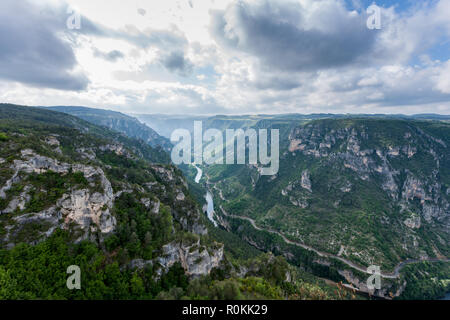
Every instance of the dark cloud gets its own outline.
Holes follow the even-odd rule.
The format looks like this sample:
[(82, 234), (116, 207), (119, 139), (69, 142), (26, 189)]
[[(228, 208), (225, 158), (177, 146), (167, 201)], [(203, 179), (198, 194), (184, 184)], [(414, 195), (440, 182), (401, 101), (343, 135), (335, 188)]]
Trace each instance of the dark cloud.
[(142, 8), (138, 8), (137, 10), (138, 14), (142, 15), (143, 16), (147, 15), (146, 14), (146, 10)]
[(301, 86), (301, 84), (298, 79), (292, 78), (293, 77), (288, 77), (278, 76), (274, 75), (267, 78), (258, 78), (254, 83), (254, 87), (261, 90), (272, 89), (281, 91), (295, 89)]
[(33, 86), (59, 89), (64, 90), (84, 90), (90, 82), (84, 74), (73, 72), (77, 65), (76, 59), (70, 43), (62, 39), (58, 34), (66, 28), (64, 17), (69, 15), (55, 15), (52, 11), (36, 7), (27, 1), (3, 0), (0, 3), (0, 78)]
[(162, 57), (160, 61), (164, 66), (167, 69), (172, 72), (176, 72), (179, 76), (187, 76), (192, 74), (193, 68), (193, 64), (189, 60), (185, 58), (183, 51), (174, 51)]
[(148, 28), (142, 31), (133, 25), (127, 25), (123, 28), (119, 30), (115, 30), (95, 23), (86, 18), (83, 17), (83, 21), (82, 28), (78, 30), (75, 30), (76, 33), (112, 39), (124, 40), (142, 49), (146, 49), (152, 47), (168, 50), (176, 48), (185, 48), (189, 44), (183, 32), (181, 32), (176, 26), (172, 26), (169, 30), (163, 30)]
[[(113, 30), (94, 23), (86, 19), (83, 19), (83, 28), (78, 31), (83, 34), (122, 40), (126, 41), (136, 46), (141, 49), (153, 48), (158, 50), (159, 57), (158, 60), (166, 69), (180, 76), (185, 77), (192, 74), (194, 65), (190, 60), (185, 57), (185, 53), (189, 47), (189, 43), (184, 34), (175, 25), (167, 30), (160, 30), (148, 28), (142, 31), (132, 25), (128, 25), (124, 28), (120, 30)], [(108, 60), (113, 61), (123, 57), (122, 53), (115, 51), (106, 54), (96, 51), (93, 54)]]
[(304, 17), (304, 10), (299, 3), (261, 1), (253, 4), (237, 1), (229, 6), (226, 10), (212, 12), (210, 32), (219, 45), (233, 50), (251, 55), (259, 59), (261, 68), (275, 68), (280, 70), (303, 71), (340, 67), (365, 60), (366, 56), (372, 47), (377, 33), (367, 28), (365, 17), (350, 13), (338, 2), (322, 2), (320, 9), (320, 19), (312, 20), (310, 16)]
[(94, 56), (97, 57), (104, 59), (108, 61), (113, 62), (117, 61), (119, 59), (124, 58), (124, 54), (120, 51), (119, 50), (115, 50), (108, 52), (103, 52), (97, 49), (94, 49)]

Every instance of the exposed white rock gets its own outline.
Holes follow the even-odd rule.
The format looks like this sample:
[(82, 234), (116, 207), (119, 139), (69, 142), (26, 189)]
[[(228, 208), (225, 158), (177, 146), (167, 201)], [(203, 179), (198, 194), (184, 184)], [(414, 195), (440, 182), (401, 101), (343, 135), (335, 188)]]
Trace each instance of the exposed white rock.
[(102, 151), (112, 151), (118, 155), (124, 155), (128, 157), (129, 157), (129, 154), (122, 144), (109, 144), (107, 145), (101, 146), (98, 148)]
[[(89, 231), (98, 230), (103, 233), (108, 233), (114, 230), (116, 223), (115, 219), (110, 212), (113, 205), (114, 197), (112, 188), (102, 169), (78, 164), (59, 163), (57, 160), (35, 154), (32, 150), (26, 149), (21, 152), (22, 156), (26, 160), (14, 160), (12, 167), (15, 171), (13, 177), (7, 181), (0, 191), (0, 196), (5, 196), (5, 191), (9, 190), (13, 184), (20, 181), (20, 172), (29, 173), (44, 173), (49, 170), (62, 174), (66, 174), (70, 170), (73, 172), (81, 172), (88, 181), (100, 178), (103, 193), (96, 192), (92, 194), (89, 189), (77, 190), (71, 190), (69, 194), (65, 194), (57, 202), (54, 207), (45, 210), (41, 212), (19, 216), (15, 218), (17, 222), (29, 221), (30, 219), (48, 221), (52, 223), (52, 231), (57, 227), (68, 228), (70, 224), (74, 223), (78, 225), (84, 233), (82, 239), (87, 237)], [(13, 199), (7, 208), (7, 212), (11, 212), (17, 209), (24, 209), (26, 203), (29, 199), (28, 190), (26, 187), (22, 194), (18, 197)], [(63, 220), (63, 225), (58, 224), (61, 217)]]
[(407, 155), (408, 158), (412, 158), (417, 152), (417, 148), (416, 147), (412, 147), (408, 145), (409, 146), (405, 146), (402, 148), (402, 152), (406, 155)]
[(158, 214), (160, 210), (160, 201), (156, 201), (158, 202), (154, 202), (153, 205), (152, 209), (151, 210), (153, 213)]
[(400, 155), (400, 151), (398, 147), (393, 147), (389, 146), (388, 155), (395, 157)]
[(60, 146), (60, 143), (55, 136), (48, 136), (47, 138), (46, 136), (45, 142), (51, 146)]
[(114, 194), (114, 198), (119, 198), (122, 194), (127, 193), (131, 193), (134, 191), (131, 189), (127, 189), (125, 190), (121, 190), (117, 192)]
[(421, 221), (420, 216), (416, 216), (418, 215), (405, 219), (404, 224), (408, 227), (412, 229), (419, 229), (421, 226)]
[(305, 207), (306, 209), (309, 205), (307, 200), (305, 199), (297, 199), (291, 196), (289, 199), (289, 200), (293, 205), (304, 209)]
[(20, 177), (18, 176), (19, 170), (16, 169), (16, 170), (11, 178), (7, 180), (7, 181), (3, 187), (1, 188), (0, 189), (0, 198), (5, 199), (6, 199), (6, 192), (11, 189), (12, 185), (17, 182), (20, 181)]
[(300, 144), (303, 142), (299, 139), (294, 139), (290, 141), (289, 152), (293, 152), (299, 150), (303, 150), (305, 146)]
[(128, 266), (129, 269), (143, 269), (148, 266), (152, 266), (154, 261), (150, 260), (139, 259), (135, 259), (131, 261)]
[(94, 151), (92, 149), (86, 148), (79, 148), (75, 150), (83, 157), (83, 158), (91, 160), (95, 160), (96, 156)]
[(140, 202), (147, 208), (149, 208), (151, 204), (151, 200), (148, 198), (144, 198), (140, 199)]
[(425, 203), (423, 205), (423, 210), (422, 214), (424, 218), (427, 222), (431, 222), (433, 218), (437, 218), (441, 216), (447, 216), (450, 211), (448, 211), (448, 205), (444, 208), (441, 207), (437, 205)]
[(311, 185), (310, 177), (309, 172), (308, 170), (304, 170), (302, 173), (301, 180), (301, 184), (302, 188), (303, 188), (311, 192), (312, 192)]
[(183, 201), (185, 200), (185, 196), (183, 192), (180, 191), (177, 195), (176, 198), (177, 201)]
[(158, 214), (159, 213), (160, 205), (160, 201), (152, 201), (151, 199), (147, 198), (143, 198), (140, 200), (143, 205), (148, 209), (150, 209), (152, 213)]
[(112, 192), (103, 194), (97, 192), (92, 194), (87, 190), (75, 190), (70, 194), (60, 200), (57, 204), (64, 218), (65, 225), (69, 226), (71, 222), (74, 222), (82, 228), (80, 229), (87, 230), (91, 227), (97, 227), (103, 233), (108, 233), (113, 231), (116, 224), (115, 218), (111, 215), (110, 210), (112, 208), (113, 198)]
[(171, 168), (169, 169), (162, 166), (152, 166), (153, 169), (158, 173), (164, 176), (167, 180), (172, 181), (174, 180), (174, 175), (173, 168)]
[(342, 187), (339, 189), (343, 192), (346, 193), (350, 192), (352, 188), (352, 184), (350, 182), (346, 182), (346, 184)]
[(421, 181), (416, 178), (410, 174), (409, 174), (403, 187), (402, 194), (402, 198), (407, 201), (412, 200), (415, 198), (422, 199), (424, 199), (426, 195)]
[(180, 262), (183, 268), (188, 276), (197, 277), (209, 274), (213, 268), (218, 267), (223, 258), (223, 246), (221, 246), (210, 253), (206, 247), (200, 245), (200, 240), (192, 245), (187, 245), (177, 242), (173, 242), (163, 246), (163, 256), (157, 259), (161, 267), (159, 274), (167, 272), (170, 267), (176, 262)]
[(25, 209), (25, 206), (28, 201), (30, 201), (30, 196), (28, 193), (30, 189), (30, 187), (26, 185), (22, 193), (18, 196), (13, 198), (5, 209), (0, 212), (0, 214), (5, 214), (14, 212), (16, 209), (23, 210)]
[(145, 183), (144, 186), (145, 186), (150, 190), (152, 190), (153, 187), (159, 183), (155, 182), (147, 182), (149, 183)]

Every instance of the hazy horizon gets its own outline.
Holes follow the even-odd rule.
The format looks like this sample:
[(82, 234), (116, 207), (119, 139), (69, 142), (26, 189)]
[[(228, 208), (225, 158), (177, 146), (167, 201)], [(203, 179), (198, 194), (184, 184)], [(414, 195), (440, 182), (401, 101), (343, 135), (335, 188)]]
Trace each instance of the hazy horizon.
[(134, 116), (145, 115), (158, 115), (176, 117), (205, 117), (224, 116), (231, 117), (236, 116), (240, 117), (249, 116), (273, 116), (296, 115), (302, 115), (306, 116), (311, 115), (324, 115), (355, 116), (361, 115), (362, 116), (366, 115), (375, 116), (379, 115), (382, 116), (408, 116), (406, 117), (419, 116), (431, 115), (440, 116), (450, 116), (450, 114), (436, 113), (410, 113), (412, 114), (404, 113), (329, 113), (325, 112), (311, 113), (301, 113), (297, 112), (285, 113), (248, 113), (234, 114), (230, 113), (226, 114), (221, 113), (201, 114), (189, 114), (189, 115), (178, 113), (163, 113), (159, 112), (155, 113), (148, 113), (130, 112), (122, 111), (117, 109), (105, 107), (90, 107), (78, 105), (56, 105), (40, 106), (34, 105), (36, 106), (28, 106), (31, 107), (52, 108), (57, 107), (66, 107), (85, 108), (118, 112), (128, 115)]

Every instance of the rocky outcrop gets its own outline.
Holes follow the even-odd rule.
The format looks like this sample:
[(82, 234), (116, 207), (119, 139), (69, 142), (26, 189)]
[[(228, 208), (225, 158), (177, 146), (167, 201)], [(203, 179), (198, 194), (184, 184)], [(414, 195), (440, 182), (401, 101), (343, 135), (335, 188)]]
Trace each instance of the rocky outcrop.
[(413, 216), (413, 217), (405, 219), (404, 222), (404, 224), (408, 227), (412, 229), (419, 229), (421, 226), (421, 221), (420, 216)]
[[(392, 284), (385, 281), (381, 281), (381, 289), (369, 289), (367, 285), (367, 279), (362, 279), (354, 275), (352, 271), (346, 270), (338, 270), (339, 274), (346, 279), (345, 280), (353, 286), (346, 286), (350, 288), (355, 288), (362, 293), (366, 293), (370, 295), (386, 299), (391, 299), (400, 296), (406, 286), (406, 282), (402, 283), (402, 285), (394, 292), (390, 291), (392, 290)], [(367, 274), (367, 278), (370, 276)]]
[(450, 210), (450, 205), (446, 198), (441, 193), (442, 186), (438, 181), (436, 177), (432, 177), (433, 184), (429, 181), (416, 178), (409, 170), (407, 173), (407, 178), (403, 185), (400, 203), (404, 210), (410, 209), (415, 200), (419, 202), (421, 209), (421, 215), (426, 222), (431, 223), (438, 221), (445, 224), (448, 233), (449, 232), (450, 220), (449, 214)]
[(153, 266), (153, 261), (151, 260), (137, 259), (131, 260), (127, 267), (132, 270), (137, 269), (143, 269), (147, 267), (148, 266)]
[(309, 174), (308, 170), (306, 170), (302, 172), (301, 180), (301, 184), (302, 188), (303, 188), (309, 191), (310, 192), (312, 192), (311, 185), (310, 177)]
[[(444, 257), (448, 255), (447, 244), (450, 233), (450, 191), (447, 170), (442, 169), (449, 164), (448, 128), (430, 128), (425, 124), (403, 121), (356, 119), (310, 121), (292, 129), (289, 134), (287, 148), (279, 162), (290, 169), (279, 173), (280, 189), (271, 191), (280, 192), (285, 200), (279, 205), (272, 200), (271, 212), (281, 211), (280, 207), (292, 205), (299, 208), (292, 208), (286, 223), (278, 220), (275, 227), (272, 222), (268, 222), (271, 227), (283, 230), (294, 239), (300, 239), (295, 233), (296, 228), (307, 244), (328, 252), (338, 253), (347, 258), (371, 263), (374, 259), (380, 263), (402, 256), (417, 258), (422, 255), (423, 248), (427, 247), (426, 252), (432, 252), (432, 247), (436, 246)], [(314, 215), (316, 206), (328, 214), (330, 222), (322, 221), (331, 231), (323, 233), (322, 222), (308, 223), (304, 217)], [(399, 246), (392, 249), (394, 256), (377, 244), (379, 234), (392, 235), (391, 241)], [(365, 228), (353, 219), (342, 221), (348, 216), (370, 217)], [(367, 236), (367, 244), (355, 246), (356, 239)], [(271, 215), (263, 213), (259, 221), (270, 221)], [(383, 225), (383, 230), (376, 229), (372, 222)], [(342, 231), (350, 236), (346, 239), (338, 236)], [(418, 230), (430, 229), (426, 237)], [(322, 236), (317, 236), (310, 230), (320, 230)], [(430, 131), (421, 130), (422, 125)], [(301, 177), (297, 174), (300, 167)]]
[(187, 245), (180, 242), (173, 242), (163, 246), (163, 255), (157, 260), (161, 267), (159, 271), (159, 275), (167, 272), (170, 267), (177, 262), (179, 262), (185, 271), (186, 275), (193, 277), (197, 277), (209, 274), (213, 268), (219, 267), (220, 263), (223, 258), (223, 245), (216, 244), (218, 248), (210, 248), (200, 245), (200, 239), (197, 242)]
[(288, 197), (290, 202), (295, 206), (302, 208), (307, 208), (308, 206), (308, 200), (307, 196), (304, 195), (303, 192), (299, 191), (298, 185), (300, 185), (303, 189), (302, 182), (296, 181), (292, 183), (291, 183), (284, 189), (281, 192), (282, 195)]
[[(404, 210), (413, 210), (418, 212), (425, 222), (432, 223), (437, 220), (445, 225), (444, 229), (448, 231), (450, 227), (450, 208), (448, 194), (442, 191), (442, 183), (439, 176), (439, 169), (444, 157), (447, 153), (443, 152), (441, 148), (447, 148), (447, 144), (418, 128), (407, 127), (401, 137), (388, 143), (382, 132), (369, 129), (366, 124), (355, 122), (355, 124), (338, 128), (329, 128), (312, 124), (293, 129), (289, 137), (290, 141), (289, 152), (300, 152), (304, 155), (327, 160), (334, 165), (341, 163), (343, 167), (353, 171), (360, 180), (382, 183), (378, 184), (389, 196), (395, 205), (399, 205)], [(419, 146), (432, 156), (434, 162), (433, 174), (425, 175), (407, 168), (399, 167), (399, 164), (415, 160), (420, 151)], [(302, 175), (301, 186), (307, 190), (311, 190), (308, 174), (304, 171)], [(282, 194), (287, 196), (296, 185), (292, 182), (287, 188), (283, 189)], [(351, 192), (351, 186), (342, 186), (338, 188), (344, 193)], [(418, 220), (411, 221), (407, 220), (405, 224), (417, 228)], [(420, 208), (418, 211), (415, 202), (419, 200)], [(297, 201), (291, 201), (294, 205), (298, 205)], [(441, 149), (440, 154), (435, 150)], [(432, 162), (426, 166), (433, 166)], [(388, 135), (386, 139), (392, 139)], [(299, 197), (294, 196), (294, 200)]]
[(201, 220), (202, 214), (198, 208), (192, 206), (186, 194), (188, 194), (188, 184), (182, 175), (176, 171), (175, 167), (160, 165), (152, 165), (151, 167), (156, 176), (158, 176), (163, 183), (159, 184), (155, 182), (150, 182), (145, 184), (146, 188), (151, 191), (158, 189), (165, 193), (169, 189), (173, 190), (174, 198), (169, 200), (172, 202), (172, 212), (174, 219), (182, 225), (183, 229), (196, 234), (203, 235), (207, 235), (207, 229)]
[(75, 190), (58, 201), (57, 205), (60, 209), (61, 213), (64, 218), (65, 226), (69, 226), (72, 223), (76, 223), (83, 230), (88, 230), (90, 227), (93, 232), (96, 229), (103, 233), (109, 233), (113, 231), (116, 224), (116, 220), (110, 212), (113, 202), (113, 194), (107, 190), (104, 194), (96, 192), (97, 193), (91, 194), (88, 190), (82, 189), (84, 190)]
[[(20, 210), (24, 210), (26, 203), (31, 199), (29, 194), (28, 194), (30, 187), (26, 185), (23, 191), (20, 195), (15, 197), (10, 201), (8, 205), (4, 210), (0, 210), (0, 214), (5, 214), (12, 213), (18, 209)], [(5, 193), (5, 197), (6, 199), (6, 195)]]
[(98, 148), (102, 151), (111, 151), (120, 156), (126, 156), (127, 158), (131, 158), (131, 156), (130, 154), (125, 148), (122, 144), (117, 143), (115, 144), (110, 144), (101, 146)]
[(153, 213), (156, 214), (158, 214), (160, 209), (160, 206), (161, 204), (159, 200), (153, 201), (151, 199), (147, 198), (142, 198), (141, 201), (142, 204)]
[[(36, 154), (31, 150), (22, 150), (21, 154), (23, 159), (19, 160), (14, 160), (12, 167), (15, 173), (2, 188), (0, 196), (6, 198), (5, 192), (11, 188), (14, 183), (20, 182), (23, 178), (24, 174), (36, 173), (41, 174), (50, 170), (62, 174), (66, 174), (69, 172), (81, 172), (86, 179), (91, 183), (100, 181), (102, 192), (93, 192), (88, 189), (73, 189), (68, 193), (64, 194), (53, 206), (41, 212), (29, 213), (13, 217), (17, 224), (16, 229), (17, 233), (24, 226), (28, 223), (33, 222), (45, 223), (48, 227), (46, 231), (41, 233), (41, 237), (47, 237), (57, 228), (69, 229), (74, 223), (81, 232), (78, 240), (88, 239), (89, 232), (99, 231), (104, 234), (112, 232), (116, 225), (116, 220), (113, 216), (110, 211), (113, 207), (114, 195), (111, 185), (101, 168), (97, 168), (80, 164), (75, 164), (61, 163), (55, 159), (46, 157)], [(23, 210), (30, 199), (28, 192), (31, 186), (26, 186), (20, 196), (13, 198), (9, 203), (6, 209), (1, 212), (4, 214), (14, 212), (16, 209)], [(7, 233), (3, 241), (8, 241), (14, 235)]]
[(208, 232), (206, 226), (202, 223), (199, 210), (197, 208), (193, 209), (189, 209), (185, 208), (184, 212), (177, 211), (173, 211), (174, 218), (179, 222), (184, 229), (195, 234), (202, 235), (206, 235)]
[[(284, 196), (288, 197), (290, 202), (295, 206), (302, 208), (308, 208), (308, 197), (307, 193), (312, 193), (312, 188), (309, 171), (307, 170), (302, 171), (300, 180), (297, 180), (290, 183), (288, 185), (286, 188), (282, 189), (281, 194)], [(308, 192), (303, 191), (305, 190)]]

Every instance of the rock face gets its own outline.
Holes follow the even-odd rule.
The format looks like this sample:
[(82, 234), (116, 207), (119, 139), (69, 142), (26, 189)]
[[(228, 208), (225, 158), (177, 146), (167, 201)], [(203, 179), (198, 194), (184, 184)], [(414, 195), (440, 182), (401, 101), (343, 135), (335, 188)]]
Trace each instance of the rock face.
[[(280, 158), (280, 171), (275, 180), (262, 179), (250, 188), (249, 182), (245, 187), (250, 200), (242, 205), (254, 216), (257, 223), (269, 229), (280, 231), (291, 240), (303, 243), (324, 252), (340, 255), (348, 260), (367, 265), (374, 263), (395, 265), (403, 257), (417, 259), (424, 255), (422, 251), (433, 252), (433, 247), (437, 248), (436, 255), (448, 256), (450, 252), (447, 244), (450, 240), (450, 200), (449, 181), (450, 152), (448, 138), (448, 125), (434, 125), (409, 121), (354, 119), (310, 121), (305, 124), (291, 126), (284, 142), (285, 149)], [(381, 236), (393, 243), (388, 249), (381, 241)], [(225, 179), (234, 180), (224, 174)], [(339, 251), (344, 246), (346, 251)]]
[[(419, 211), (423, 219), (429, 223), (445, 224), (445, 229), (449, 232), (450, 222), (450, 203), (447, 192), (441, 190), (446, 182), (442, 181), (440, 175), (441, 164), (448, 161), (449, 151), (445, 142), (426, 133), (421, 128), (405, 127), (405, 132), (401, 133), (398, 138), (385, 147), (381, 147), (386, 140), (380, 128), (372, 129), (368, 124), (338, 127), (333, 128), (320, 125), (309, 125), (293, 129), (289, 137), (290, 141), (289, 151), (295, 151), (333, 164), (342, 163), (343, 167), (353, 171), (360, 180), (380, 183), (381, 189), (385, 191), (396, 205), (400, 205), (404, 211), (410, 210)], [(420, 167), (425, 165), (416, 157), (424, 157), (423, 153), (427, 154), (427, 165), (431, 167), (428, 174), (424, 174), (419, 170), (411, 170), (407, 164), (410, 163)], [(311, 191), (311, 185), (307, 169), (302, 173), (301, 186), (306, 189)], [(351, 184), (347, 182), (339, 188), (344, 193), (351, 191)], [(401, 166), (402, 162), (406, 166)]]
[[(289, 184), (286, 188), (281, 191), (281, 195), (288, 197), (290, 202), (295, 206), (299, 207), (304, 209), (308, 207), (308, 203), (309, 193), (312, 193), (312, 189), (309, 172), (308, 170), (304, 170), (301, 175), (300, 181), (294, 181)], [(308, 193), (303, 192), (305, 189)]]
[[(201, 220), (202, 215), (198, 208), (188, 205), (188, 200), (185, 194), (187, 191), (188, 185), (183, 176), (177, 173), (174, 167), (162, 166), (153, 165), (152, 168), (154, 172), (164, 183), (162, 186), (164, 190), (167, 189), (173, 189), (174, 194), (174, 198), (169, 200), (174, 203), (173, 214), (174, 218), (182, 225), (183, 229), (199, 235), (206, 235), (207, 231), (206, 227)], [(148, 189), (152, 190), (157, 186), (152, 183), (147, 183), (146, 185)]]
[(170, 267), (176, 262), (180, 262), (186, 273), (188, 275), (192, 277), (197, 277), (203, 275), (209, 274), (213, 268), (219, 267), (220, 263), (223, 258), (223, 246), (221, 245), (217, 248), (212, 250), (212, 253), (205, 247), (200, 244), (200, 239), (199, 241), (190, 245), (186, 245), (179, 242), (173, 242), (163, 246), (163, 252), (162, 257), (158, 258), (158, 263), (161, 265), (160, 274), (167, 272)]
[(162, 146), (164, 150), (170, 151), (172, 145), (169, 139), (162, 137), (158, 133), (135, 118), (118, 112), (79, 107), (53, 107), (50, 109), (74, 115), (94, 124), (104, 126), (123, 133), (130, 137), (138, 138), (148, 143), (153, 147)]
[[(21, 152), (23, 160), (14, 160), (12, 167), (14, 174), (1, 189), (0, 197), (6, 199), (6, 192), (16, 183), (20, 182), (26, 174), (36, 173), (41, 174), (50, 170), (63, 175), (69, 172), (81, 172), (88, 182), (100, 181), (102, 192), (92, 192), (88, 189), (72, 189), (69, 193), (65, 194), (51, 207), (40, 212), (24, 214), (12, 217), (19, 225), (5, 235), (3, 241), (8, 242), (11, 236), (20, 231), (22, 227), (31, 222), (45, 224), (47, 228), (37, 238), (43, 239), (49, 236), (57, 228), (63, 228), (67, 229), (74, 224), (81, 231), (78, 241), (89, 238), (89, 232), (100, 231), (103, 235), (112, 232), (116, 225), (116, 220), (110, 211), (113, 206), (114, 196), (111, 184), (101, 168), (77, 164), (61, 163), (54, 159), (38, 155), (31, 150), (27, 149)], [(26, 186), (20, 196), (12, 199), (2, 214), (13, 213), (16, 209), (23, 210), (30, 199), (28, 192), (31, 186)], [(32, 243), (38, 239), (29, 239)]]
[(312, 193), (311, 184), (310, 178), (308, 170), (306, 170), (302, 172), (301, 181), (301, 185), (302, 187)]
[[(7, 135), (1, 135), (0, 144), (0, 248), (11, 248), (21, 243), (37, 244), (45, 240), (60, 229), (67, 230), (61, 235), (70, 242), (91, 241), (112, 260), (119, 262), (119, 268), (144, 268), (151, 265), (160, 275), (178, 261), (190, 277), (209, 274), (223, 260), (223, 246), (201, 236), (208, 234), (203, 215), (188, 189), (188, 185), (180, 170), (170, 163), (170, 156), (160, 148), (152, 148), (144, 141), (131, 139), (120, 133), (86, 123), (73, 117), (58, 114), (36, 108), (14, 107), (5, 114), (17, 124), (11, 125)], [(116, 247), (112, 248), (104, 243), (115, 232), (120, 240), (115, 241)], [(23, 118), (27, 118), (25, 134), (21, 134)], [(5, 109), (1, 105), (0, 113), (3, 117)], [(190, 239), (183, 242), (175, 242), (181, 238)], [(148, 262), (142, 258), (153, 257)], [(130, 237), (122, 237), (123, 233)]]
[(302, 208), (307, 208), (308, 206), (308, 196), (304, 194), (305, 193), (298, 189), (300, 189), (300, 187), (305, 189), (307, 189), (303, 187), (302, 182), (296, 181), (292, 183), (291, 183), (284, 189), (281, 192), (282, 195), (289, 198), (290, 203), (294, 205), (295, 206)]
[(419, 229), (421, 226), (421, 220), (419, 216), (414, 216), (416, 217), (407, 218), (404, 222), (405, 225), (412, 229)]
[(109, 211), (112, 206), (113, 199), (112, 196), (112, 192), (103, 194), (97, 192), (92, 194), (87, 190), (75, 190), (65, 198), (58, 202), (66, 226), (73, 222), (79, 225), (83, 229), (88, 229), (92, 224), (93, 232), (97, 226), (101, 233), (109, 233), (113, 231), (116, 224), (115, 218), (111, 215)]
[(369, 289), (367, 285), (367, 279), (360, 279), (354, 275), (352, 271), (344, 270), (339, 270), (338, 273), (345, 278), (348, 283), (349, 283), (361, 292), (369, 294), (372, 296), (374, 296), (386, 299), (391, 299), (400, 296), (406, 286), (406, 281), (402, 284), (399, 287), (394, 293), (391, 288), (392, 284), (381, 281), (381, 289)]
[[(187, 183), (174, 167), (162, 165), (149, 166), (159, 181), (145, 183), (141, 186), (124, 184), (122, 190), (114, 192), (110, 182), (101, 168), (91, 165), (66, 163), (49, 157), (40, 155), (30, 149), (20, 151), (19, 159), (14, 160), (9, 168), (13, 174), (0, 189), (0, 198), (9, 201), (0, 214), (10, 215), (13, 223), (5, 226), (5, 231), (0, 238), (0, 243), (11, 249), (17, 242), (26, 242), (35, 244), (46, 239), (57, 229), (68, 229), (75, 235), (76, 242), (88, 239), (101, 241), (104, 235), (114, 232), (117, 222), (112, 213), (115, 199), (126, 193), (142, 193), (148, 195), (153, 194), (151, 197), (142, 197), (140, 201), (150, 213), (156, 215), (160, 214), (161, 200), (154, 196), (155, 192), (163, 197), (166, 205), (170, 204), (172, 215), (184, 230), (200, 235), (207, 235), (207, 230), (201, 219), (201, 214), (196, 206), (187, 197)], [(165, 272), (176, 262), (180, 262), (188, 275), (194, 277), (210, 273), (213, 268), (218, 267), (223, 258), (223, 245), (208, 246), (200, 245), (200, 239), (197, 242), (189, 245), (173, 242), (162, 247), (162, 256), (151, 261), (136, 259), (130, 263), (129, 268), (140, 268), (157, 263), (161, 266), (159, 275)], [(23, 212), (31, 200), (30, 191), (33, 186), (26, 184), (20, 194), (11, 198), (9, 191), (18, 183), (26, 183), (28, 176), (32, 174), (43, 174), (49, 171), (65, 176), (70, 173), (81, 173), (91, 187), (70, 187), (53, 205), (39, 212)], [(129, 151), (119, 144), (100, 145), (100, 151), (111, 151), (122, 157), (130, 157)], [(94, 162), (98, 162), (94, 149), (83, 148), (81, 156)], [(22, 236), (31, 226), (38, 231), (31, 235)], [(47, 138), (47, 144), (59, 147), (54, 138)], [(170, 195), (169, 190), (173, 191), (173, 198), (164, 198)], [(101, 235), (98, 240), (95, 235)]]

